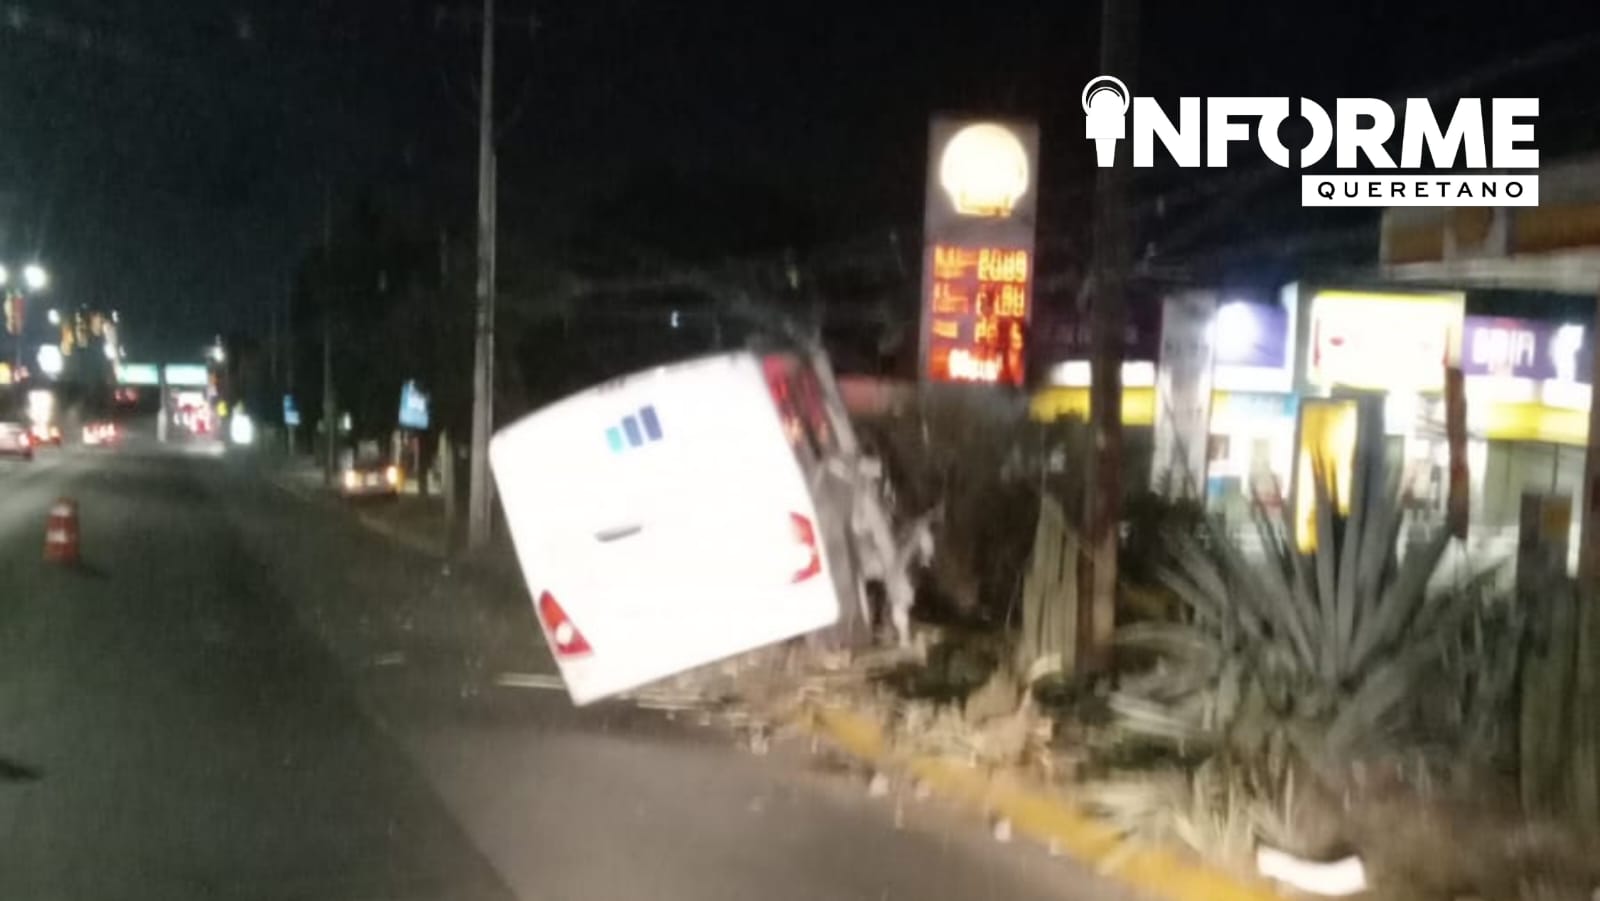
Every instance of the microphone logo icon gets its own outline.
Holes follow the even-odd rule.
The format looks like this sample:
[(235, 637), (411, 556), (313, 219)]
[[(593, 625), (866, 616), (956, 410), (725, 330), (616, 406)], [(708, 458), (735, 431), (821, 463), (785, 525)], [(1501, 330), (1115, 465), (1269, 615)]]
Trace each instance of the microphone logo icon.
[(1097, 165), (1102, 169), (1114, 165), (1116, 144), (1126, 136), (1126, 117), (1131, 101), (1131, 95), (1126, 85), (1118, 77), (1102, 75), (1088, 81), (1082, 95), (1082, 105), (1086, 118), (1086, 137), (1095, 141)]

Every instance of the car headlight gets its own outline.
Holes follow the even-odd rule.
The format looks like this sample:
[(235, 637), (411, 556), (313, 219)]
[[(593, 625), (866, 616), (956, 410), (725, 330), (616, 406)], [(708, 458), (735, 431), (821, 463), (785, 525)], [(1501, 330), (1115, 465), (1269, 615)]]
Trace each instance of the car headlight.
[(346, 470), (343, 475), (343, 482), (346, 488), (353, 489), (357, 487), (358, 483), (358, 478), (357, 473), (352, 470)]
[(391, 465), (385, 469), (385, 477), (389, 485), (398, 485), (400, 478), (400, 471), (397, 466)]

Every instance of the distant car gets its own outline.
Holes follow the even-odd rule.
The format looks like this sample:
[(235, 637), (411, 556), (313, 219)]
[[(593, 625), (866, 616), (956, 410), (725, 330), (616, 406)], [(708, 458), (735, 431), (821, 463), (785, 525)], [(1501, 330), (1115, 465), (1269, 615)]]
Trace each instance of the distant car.
[(29, 429), (17, 422), (0, 422), (0, 455), (20, 457), (27, 460), (32, 460), (34, 452), (34, 442)]
[(31, 427), (32, 446), (50, 445), (59, 447), (62, 442), (60, 427), (53, 424), (35, 423)]
[(354, 463), (346, 467), (341, 474), (339, 485), (340, 496), (348, 499), (371, 498), (393, 498), (399, 496), (401, 483), (401, 472), (398, 466), (383, 460), (367, 460)]
[(84, 446), (114, 446), (120, 443), (122, 436), (121, 432), (115, 423), (107, 421), (95, 421), (84, 424), (82, 438)]

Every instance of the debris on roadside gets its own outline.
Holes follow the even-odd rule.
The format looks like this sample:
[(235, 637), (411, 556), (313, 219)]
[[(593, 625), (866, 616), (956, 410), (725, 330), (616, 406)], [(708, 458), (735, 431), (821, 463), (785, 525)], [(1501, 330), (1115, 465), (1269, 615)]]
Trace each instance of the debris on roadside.
[(1366, 891), (1369, 887), (1362, 859), (1354, 854), (1337, 860), (1324, 862), (1304, 859), (1263, 844), (1256, 849), (1256, 867), (1262, 876), (1288, 885), (1299, 891), (1330, 897), (1342, 897)]
[(878, 798), (887, 797), (890, 791), (890, 779), (884, 772), (878, 771), (873, 774), (868, 784), (867, 793), (869, 798)]

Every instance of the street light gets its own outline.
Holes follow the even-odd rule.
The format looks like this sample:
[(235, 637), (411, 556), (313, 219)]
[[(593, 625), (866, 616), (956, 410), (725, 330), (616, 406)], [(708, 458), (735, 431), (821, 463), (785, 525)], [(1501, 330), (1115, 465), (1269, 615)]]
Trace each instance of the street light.
[(58, 326), (60, 323), (60, 318), (59, 311), (53, 308), (48, 310), (47, 317), (49, 324), (53, 326)]
[(37, 355), (37, 359), (41, 372), (50, 378), (56, 378), (61, 374), (64, 364), (64, 358), (59, 346), (54, 344), (45, 344), (40, 347)]
[(35, 291), (42, 290), (48, 285), (49, 279), (46, 270), (37, 263), (30, 263), (23, 268), (23, 278), (28, 289)]

